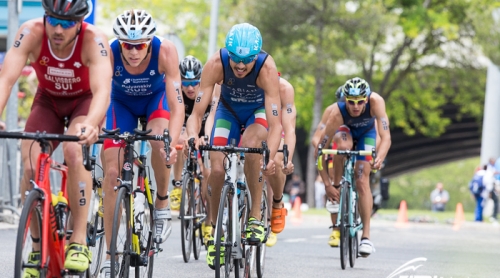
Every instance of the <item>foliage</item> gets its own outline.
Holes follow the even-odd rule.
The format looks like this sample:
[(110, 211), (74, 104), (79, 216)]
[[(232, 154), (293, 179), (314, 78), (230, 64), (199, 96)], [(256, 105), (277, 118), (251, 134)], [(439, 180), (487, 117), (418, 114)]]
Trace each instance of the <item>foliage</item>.
[(430, 193), (434, 189), (437, 182), (443, 182), (444, 188), (449, 192), (450, 200), (446, 207), (446, 211), (454, 211), (457, 203), (462, 203), (465, 211), (474, 211), (475, 205), (475, 201), (469, 191), (468, 184), (473, 175), (475, 169), (480, 163), (479, 157), (475, 157), (428, 168), (398, 176), (390, 180), (390, 198), (386, 204), (385, 208), (398, 208), (399, 204), (402, 200), (406, 200), (409, 209), (430, 209), (431, 205), (430, 198)]

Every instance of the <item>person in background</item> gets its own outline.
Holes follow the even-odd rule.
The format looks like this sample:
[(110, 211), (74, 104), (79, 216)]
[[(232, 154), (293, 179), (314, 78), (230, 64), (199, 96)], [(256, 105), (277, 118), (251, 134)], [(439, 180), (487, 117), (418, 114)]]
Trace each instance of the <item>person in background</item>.
[(325, 208), (325, 201), (326, 191), (324, 185), (324, 183), (320, 175), (318, 175), (315, 181), (315, 207), (318, 209)]
[(435, 189), (431, 192), (430, 197), (432, 204), (432, 211), (439, 211), (441, 212), (445, 210), (446, 205), (449, 200), (449, 194), (447, 190), (443, 189), (443, 184), (442, 182), (438, 182)]
[(300, 195), (305, 193), (305, 184), (302, 180), (300, 176), (298, 174), (294, 173), (291, 180), (289, 180), (285, 186), (285, 187), (284, 191), (288, 193), (290, 197), (290, 203), (293, 205), (295, 201), (296, 197), (300, 196)]

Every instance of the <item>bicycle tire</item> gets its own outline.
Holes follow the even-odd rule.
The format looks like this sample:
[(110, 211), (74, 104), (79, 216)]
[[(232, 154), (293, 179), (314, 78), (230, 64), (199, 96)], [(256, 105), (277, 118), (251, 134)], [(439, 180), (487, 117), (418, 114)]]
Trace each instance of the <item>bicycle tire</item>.
[(346, 268), (348, 252), (349, 252), (349, 228), (346, 226), (349, 224), (348, 221), (348, 182), (344, 182), (341, 189), (341, 206), (339, 214), (340, 218), (341, 216), (340, 223), (340, 254), (341, 268), (344, 269)]
[[(131, 233), (132, 229), (130, 221), (129, 221), (131, 213), (130, 202), (130, 195), (126, 187), (121, 187), (118, 192), (114, 212), (112, 234), (110, 246), (111, 277), (129, 278), (131, 244)], [(119, 265), (119, 270), (117, 274), (114, 267), (118, 261)]]
[[(201, 196), (201, 180), (196, 187), (196, 184), (195, 185), (195, 191), (194, 189), (195, 198), (193, 198), (193, 204), (196, 223), (193, 227), (194, 227), (193, 234), (193, 255), (196, 261), (200, 258), (201, 248), (203, 244), (203, 239), (202, 222), (206, 217), (206, 209), (203, 200)], [(201, 222), (200, 219), (201, 218)]]
[[(214, 264), (216, 276), (215, 274), (216, 278), (221, 278), (221, 267), (220, 262), (221, 250), (221, 246), (225, 246), (225, 250), (223, 255), (224, 259), (224, 278), (229, 278), (232, 268), (231, 254), (232, 244), (228, 244), (227, 241), (231, 241), (231, 234), (232, 220), (231, 209), (232, 201), (231, 194), (229, 194), (232, 188), (229, 184), (224, 184), (221, 194), (217, 219), (216, 229), (215, 248), (215, 260)], [(227, 209), (227, 217), (224, 216), (224, 210)], [(228, 228), (222, 229), (224, 224)], [(222, 236), (224, 237), (224, 241), (222, 241)]]
[(98, 278), (101, 264), (102, 263), (104, 246), (104, 228), (103, 211), (100, 210), (102, 204), (101, 197), (98, 192), (101, 186), (94, 185), (91, 196), (89, 208), (90, 221), (87, 224), (87, 243), (88, 247), (92, 254), (91, 264), (86, 272), (86, 278)]
[[(358, 252), (358, 230), (353, 237), (349, 236), (349, 263), (351, 268), (353, 268), (354, 267)], [(352, 214), (353, 222), (353, 229), (358, 226), (357, 220), (359, 217), (359, 210), (357, 201), (356, 197), (353, 201), (353, 210)]]
[(264, 189), (262, 193), (261, 208), (261, 220), (263, 224), (264, 222), (265, 228), (265, 239), (263, 243), (257, 246), (256, 267), (257, 277), (262, 278), (264, 274), (265, 260), (265, 256), (267, 247), (265, 243), (266, 243), (270, 230), (270, 210), (267, 198), (267, 193)]
[[(24, 204), (19, 222), (17, 234), (15, 259), (14, 274), (14, 278), (22, 278), (24, 275), (23, 265), (28, 262), (28, 257), (33, 247), (30, 224), (33, 217), (35, 217), (40, 225), (42, 219), (42, 213), (40, 210), (42, 206), (42, 194), (37, 190), (32, 190), (27, 197)], [(47, 276), (47, 268), (43, 268), (39, 267), (40, 277), (43, 278)], [(43, 239), (41, 228), (41, 225), (38, 226), (38, 232), (40, 235), (40, 247)]]
[(181, 221), (181, 242), (183, 259), (185, 263), (189, 262), (191, 254), (191, 250), (193, 239), (193, 211), (194, 211), (190, 196), (192, 196), (194, 181), (190, 176), (190, 174), (185, 172), (183, 176), (182, 185), (182, 193), (180, 207), (179, 217)]
[[(256, 270), (256, 256), (257, 250), (256, 246), (252, 245), (245, 245), (243, 250), (245, 251), (243, 278), (255, 277), (257, 275)], [(248, 188), (244, 191), (245, 193), (242, 214), (240, 219), (242, 219), (242, 232), (245, 233), (248, 223), (250, 217), (251, 205), (251, 196)]]
[(151, 278), (153, 277), (154, 261), (155, 254), (154, 245), (153, 239), (155, 238), (154, 233), (154, 207), (152, 203), (150, 204), (146, 198), (144, 203), (143, 230), (138, 234), (139, 238), (140, 251), (141, 251), (140, 255), (137, 255), (136, 259), (141, 259), (143, 264), (135, 265), (135, 278), (141, 278), (146, 277)]

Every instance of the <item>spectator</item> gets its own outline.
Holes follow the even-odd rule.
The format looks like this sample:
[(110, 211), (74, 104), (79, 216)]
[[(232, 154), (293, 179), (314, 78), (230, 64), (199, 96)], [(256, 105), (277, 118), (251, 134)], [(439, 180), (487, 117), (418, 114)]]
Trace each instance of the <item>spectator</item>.
[(440, 182), (438, 182), (435, 189), (431, 192), (430, 197), (432, 204), (432, 211), (444, 211), (445, 209), (446, 204), (449, 200), (449, 192), (443, 189), (443, 184)]
[(488, 191), (489, 197), (492, 199), (493, 203), (493, 212), (490, 219), (491, 222), (496, 222), (497, 220), (497, 216), (499, 205), (499, 201), (498, 194), (496, 190), (496, 185), (497, 183), (498, 185), (500, 176), (499, 177), (500, 171), (497, 167), (495, 159), (493, 157), (489, 159), (489, 162), (486, 168), (487, 173), (489, 177), (492, 177), (489, 181), (485, 186)]
[(297, 196), (298, 197), (300, 195), (305, 193), (305, 183), (304, 183), (299, 175), (294, 173), (291, 180), (289, 180), (285, 186), (285, 187), (284, 191), (288, 193), (290, 197), (290, 201), (292, 206)]
[(320, 175), (318, 175), (316, 180), (315, 181), (315, 207), (318, 209), (324, 208), (325, 206), (325, 198), (326, 194), (325, 187), (324, 183)]
[(487, 174), (486, 165), (483, 167), (478, 167), (469, 185), (469, 188), (474, 197), (476, 201), (475, 217), (475, 221), (482, 222), (483, 220), (483, 210), (486, 196), (487, 192), (485, 185), (485, 178)]

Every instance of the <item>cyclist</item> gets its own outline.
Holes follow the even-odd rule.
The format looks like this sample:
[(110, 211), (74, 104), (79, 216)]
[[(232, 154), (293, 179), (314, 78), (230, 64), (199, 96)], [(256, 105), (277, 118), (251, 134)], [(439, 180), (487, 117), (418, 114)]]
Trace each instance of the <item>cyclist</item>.
[[(274, 175), (268, 176), (265, 177), (267, 181), (266, 183), (268, 187), (269, 204), (272, 203), (271, 226), (271, 231), (265, 245), (273, 247), (277, 240), (277, 234), (281, 232), (285, 226), (285, 216), (287, 215), (287, 211), (282, 201), (286, 175), (292, 174), (294, 171), (294, 167), (292, 160), (295, 148), (296, 138), (295, 130), (296, 120), (296, 109), (294, 101), (294, 87), (285, 79), (280, 76), (280, 92), (282, 119), (281, 122), (283, 127), (282, 138), (280, 144), (280, 148), (282, 148), (283, 144), (287, 144), (289, 152), (288, 157), (288, 164), (284, 168), (283, 161), (283, 153), (277, 153), (274, 159), (276, 167), (281, 168), (281, 171), (276, 171)], [(273, 196), (273, 192), (281, 192), (281, 195)]]
[[(113, 29), (116, 39), (111, 40), (111, 62), (114, 71), (111, 94), (111, 103), (106, 114), (106, 128), (111, 129), (120, 128), (120, 132), (132, 132), (137, 126), (139, 117), (145, 116), (147, 120), (147, 129), (152, 129), (152, 134), (161, 134), (168, 126), (173, 143), (177, 141), (182, 127), (182, 120), (184, 113), (182, 98), (180, 94), (180, 80), (177, 51), (173, 43), (156, 36), (156, 24), (151, 15), (144, 10), (138, 10), (130, 9), (118, 15), (113, 25)], [(171, 213), (168, 203), (168, 182), (171, 170), (164, 165), (172, 165), (176, 159), (176, 151), (174, 146), (170, 148), (171, 156), (169, 162), (165, 161), (164, 143), (160, 141), (151, 141), (152, 150), (151, 161), (157, 186), (154, 215), (156, 235), (160, 235), (160, 243), (164, 242), (168, 237), (171, 231)], [(115, 188), (123, 160), (119, 149), (125, 146), (122, 141), (106, 140), (103, 145), (104, 153), (105, 176), (104, 181), (104, 222), (106, 231), (112, 231), (112, 220), (116, 197)], [(102, 276), (108, 275), (110, 271), (109, 254), (101, 270)], [(106, 233), (106, 241), (109, 249), (111, 241), (111, 233)]]
[[(369, 239), (370, 235), (370, 219), (373, 202), (369, 184), (369, 176), (372, 168), (379, 170), (386, 156), (391, 144), (391, 139), (388, 119), (383, 98), (375, 92), (371, 92), (369, 84), (363, 79), (357, 77), (349, 80), (343, 85), (343, 93), (345, 97), (345, 102), (338, 102), (333, 107), (330, 113), (322, 137), (322, 145), (328, 146), (333, 139), (337, 146), (341, 150), (356, 148), (358, 150), (370, 150), (377, 147), (377, 156), (373, 162), (370, 156), (358, 156), (355, 168), (356, 189), (359, 195), (359, 204), (360, 214), (363, 224), (363, 231), (359, 249), (360, 256), (366, 257), (376, 250)], [(333, 166), (335, 176), (331, 180), (325, 170), (321, 171), (325, 184), (328, 199), (332, 202), (339, 201), (339, 190), (343, 169), (342, 156), (335, 156)], [(377, 133), (380, 137), (380, 144), (375, 144)], [(377, 123), (378, 129), (374, 128)]]
[[(201, 62), (196, 58), (190, 55), (184, 58), (179, 64), (179, 68), (181, 76), (181, 85), (185, 109), (185, 113), (184, 128), (187, 121), (192, 112), (199, 89), (200, 79), (203, 67)], [(179, 211), (182, 191), (181, 184), (181, 177), (185, 159), (184, 155), (179, 155), (177, 161), (174, 166), (174, 179), (171, 181), (174, 187), (170, 195), (171, 201), (171, 208)], [(202, 117), (201, 129), (198, 135), (199, 140), (204, 140), (204, 136), (210, 134), (213, 122), (214, 113), (211, 113), (212, 105), (209, 105)], [(210, 169), (205, 167), (200, 155), (199, 164), (201, 169), (201, 173), (203, 177), (201, 181), (202, 185), (202, 195), (204, 200), (207, 200), (207, 188), (208, 178), (210, 174)], [(202, 231), (204, 236), (208, 237), (211, 233), (212, 225), (211, 227), (209, 218), (208, 216), (202, 226)], [(184, 129), (180, 136), (178, 144), (184, 144), (187, 136)], [(215, 103), (218, 99), (219, 92), (216, 90), (212, 103)]]
[[(82, 21), (89, 8), (86, 0), (43, 0), (42, 4), (46, 14), (41, 18), (30, 20), (22, 24), (16, 35), (14, 44), (5, 57), (4, 67), (0, 73), (0, 113), (4, 108), (14, 83), (20, 75), (23, 67), (29, 58), (36, 73), (39, 82), (32, 108), (25, 127), (26, 132), (44, 131), (48, 133), (64, 134), (65, 118), (69, 118), (69, 125), (66, 134), (79, 136), (81, 140), (77, 143), (63, 143), (63, 152), (68, 168), (68, 194), (73, 220), (73, 232), (69, 241), (64, 267), (75, 272), (84, 272), (89, 266), (90, 253), (86, 245), (86, 233), (88, 202), (92, 184), (91, 175), (82, 165), (82, 153), (80, 144), (93, 144), (97, 139), (99, 127), (103, 120), (105, 110), (109, 103), (109, 93), (112, 70), (109, 64), (109, 47), (105, 34), (94, 26)], [(21, 153), (24, 169), (20, 192), (25, 192), (31, 188), (30, 182), (35, 172), (34, 166), (40, 151), (39, 145), (24, 139), (21, 143)], [(36, 263), (40, 253), (35, 249), (30, 256), (29, 262)], [(35, 277), (39, 276), (38, 270), (30, 269), (28, 274)], [(58, 142), (52, 142), (52, 149), (57, 148)], [(38, 235), (32, 234), (34, 243)], [(21, 194), (23, 202), (26, 194)]]
[[(279, 145), (281, 129), (280, 118), (281, 120), (278, 74), (274, 60), (270, 55), (261, 50), (262, 44), (262, 38), (259, 30), (254, 26), (247, 23), (233, 25), (226, 37), (225, 47), (216, 52), (208, 61), (202, 73), (200, 89), (200, 101), (196, 100), (193, 112), (188, 120), (187, 127), (188, 138), (197, 138), (200, 128), (203, 115), (212, 98), (212, 93), (216, 83), (221, 84), (221, 96), (216, 112), (210, 143), (219, 146), (225, 146), (233, 140), (245, 147), (261, 147), (261, 142), (267, 138), (271, 158), (265, 169), (261, 172), (265, 175), (274, 174), (275, 169), (274, 158)], [(260, 156), (256, 154), (248, 154), (245, 158), (245, 173), (252, 198), (252, 206), (249, 222), (250, 226), (246, 232), (246, 241), (258, 243), (263, 241), (265, 236), (264, 226), (260, 218), (260, 205), (262, 190), (262, 180), (259, 176), (260, 167), (259, 162)], [(209, 203), (213, 208), (210, 212), (213, 220), (217, 219), (217, 209), (225, 174), (223, 162), (224, 154), (213, 151), (210, 155), (212, 173), (209, 178), (209, 195), (211, 199)], [(207, 262), (210, 268), (214, 269), (215, 249), (213, 237), (208, 241)], [(240, 133), (242, 125), (245, 129), (240, 139)], [(224, 261), (224, 257), (220, 257), (221, 265)], [(212, 220), (212, 227), (215, 226)]]

